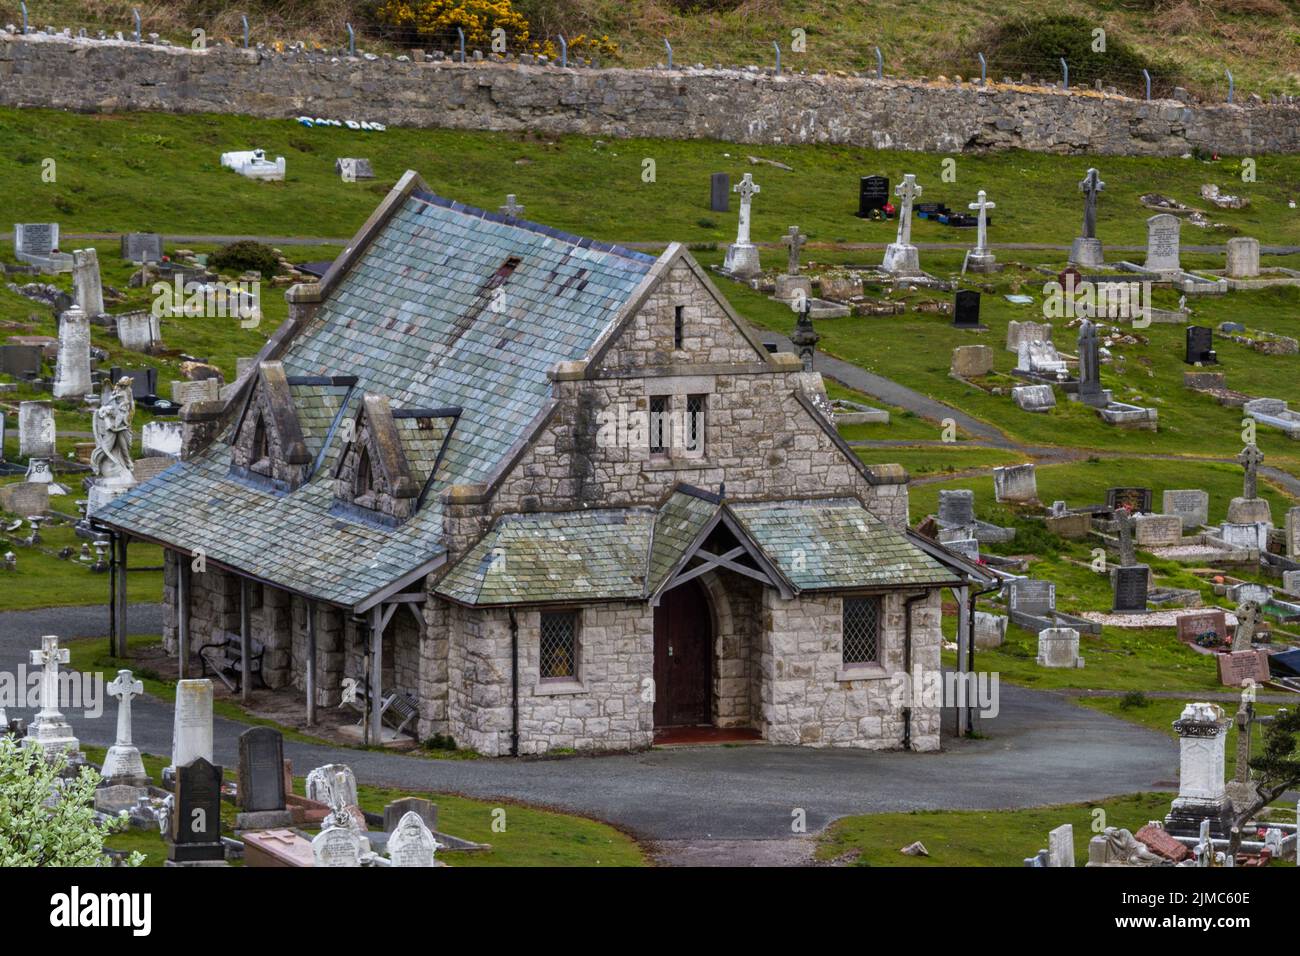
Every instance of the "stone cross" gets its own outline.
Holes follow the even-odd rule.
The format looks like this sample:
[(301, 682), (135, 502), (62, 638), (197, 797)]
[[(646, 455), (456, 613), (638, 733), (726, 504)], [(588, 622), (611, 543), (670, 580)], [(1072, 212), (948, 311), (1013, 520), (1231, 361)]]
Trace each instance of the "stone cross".
[(739, 193), (741, 200), (736, 244), (746, 244), (750, 242), (750, 230), (752, 197), (761, 192), (761, 187), (753, 181), (752, 174), (745, 173), (740, 183), (733, 187), (733, 192)]
[(515, 194), (508, 194), (506, 204), (499, 207), (499, 211), (504, 214), (513, 218), (518, 218), (522, 217), (525, 211), (525, 207), (517, 203)]
[(116, 736), (116, 746), (132, 746), (132, 733), (131, 700), (143, 693), (143, 683), (134, 679), (131, 671), (127, 669), (118, 670), (117, 678), (107, 685), (108, 693), (119, 700)]
[(896, 241), (897, 245), (910, 245), (910, 239), (912, 209), (914, 200), (922, 195), (924, 189), (916, 183), (916, 178), (914, 174), (905, 174), (903, 181), (895, 189), (895, 194), (900, 198), (901, 202), (898, 212), (899, 223)]
[(1132, 535), (1133, 523), (1133, 516), (1127, 507), (1117, 509), (1115, 513), (1115, 519), (1118, 525), (1119, 537), (1120, 563), (1122, 567), (1128, 567), (1136, 564), (1136, 558)]
[(1232, 651), (1252, 651), (1254, 637), (1258, 623), (1259, 603), (1252, 601), (1246, 601), (1241, 604), (1236, 611), (1237, 623), (1235, 628), (1231, 647)]
[(977, 243), (973, 254), (977, 256), (987, 255), (987, 210), (996, 208), (996, 204), (986, 199), (986, 194), (985, 190), (978, 190), (977, 201), (968, 205), (969, 210), (977, 211), (978, 218), (977, 229)]
[(54, 635), (47, 635), (42, 638), (42, 649), (30, 651), (30, 664), (42, 667), (40, 691), (40, 711), (37, 718), (63, 718), (59, 710), (58, 690), (59, 692), (58, 665), (69, 663), (70, 653), (68, 649), (59, 647), (59, 638)]
[(1255, 793), (1251, 781), (1251, 773), (1249, 765), (1252, 735), (1252, 724), (1256, 722), (1253, 703), (1255, 690), (1253, 683), (1243, 688), (1240, 704), (1234, 720), (1237, 729), (1236, 758), (1233, 778), (1228, 788), (1228, 794), (1235, 807), (1239, 810), (1254, 799)]
[(788, 247), (788, 257), (787, 276), (798, 276), (800, 272), (800, 251), (805, 242), (807, 237), (801, 234), (797, 225), (791, 225), (786, 236), (780, 241)]
[(1105, 183), (1100, 180), (1098, 170), (1094, 168), (1089, 168), (1085, 177), (1079, 184), (1079, 189), (1085, 194), (1084, 213), (1082, 238), (1095, 238), (1096, 228), (1096, 216), (1097, 200), (1100, 193), (1105, 187)]
[(1252, 443), (1247, 445), (1237, 457), (1237, 461), (1244, 467), (1243, 497), (1249, 499), (1257, 498), (1257, 469), (1264, 459), (1256, 444)]

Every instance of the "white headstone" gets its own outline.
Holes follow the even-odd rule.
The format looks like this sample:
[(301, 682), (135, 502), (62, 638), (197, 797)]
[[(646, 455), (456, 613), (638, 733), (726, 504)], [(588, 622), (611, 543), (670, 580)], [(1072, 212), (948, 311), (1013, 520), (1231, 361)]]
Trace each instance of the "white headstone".
[(750, 240), (750, 234), (752, 207), (752, 197), (761, 192), (761, 187), (753, 182), (752, 174), (746, 173), (733, 190), (740, 195), (740, 204), (737, 235), (736, 241), (727, 247), (723, 269), (730, 274), (742, 278), (747, 278), (757, 275), (761, 272), (758, 250)]
[(993, 471), (995, 490), (996, 502), (1029, 503), (1037, 501), (1036, 470), (1033, 462), (1013, 466), (996, 467)]
[(1184, 531), (1191, 531), (1199, 528), (1208, 522), (1209, 493), (1202, 489), (1175, 489), (1164, 491), (1162, 497), (1162, 513), (1172, 515), (1177, 515), (1180, 519)]
[(19, 454), (24, 457), (53, 458), (56, 453), (55, 441), (56, 435), (53, 409), (48, 403), (37, 401), (19, 402)]
[(213, 762), (213, 686), (209, 679), (180, 680), (176, 685), (172, 766), (177, 767), (186, 766), (200, 757)]
[(1230, 278), (1248, 278), (1260, 276), (1260, 244), (1258, 239), (1247, 237), (1236, 237), (1227, 240), (1226, 275)]
[(339, 801), (349, 806), (357, 805), (358, 801), (355, 777), (352, 770), (348, 766), (340, 764), (328, 764), (314, 769), (308, 774), (305, 783), (306, 798), (332, 807)]
[(41, 638), (41, 648), (29, 652), (29, 664), (41, 668), (39, 691), (40, 710), (30, 724), (24, 741), (26, 745), (42, 747), (46, 752), (65, 751), (75, 754), (79, 752), (79, 742), (73, 734), (72, 728), (60, 709), (60, 692), (59, 665), (68, 663), (70, 659), (69, 650), (59, 647), (59, 638), (54, 635), (47, 635)]
[(88, 248), (73, 251), (73, 278), (75, 301), (88, 318), (104, 314), (104, 307), (101, 277), (96, 248)]
[(115, 743), (107, 752), (101, 772), (104, 778), (111, 780), (127, 778), (139, 781), (147, 777), (138, 748), (134, 746), (132, 738), (132, 700), (143, 693), (143, 683), (135, 679), (129, 669), (118, 670), (117, 678), (106, 686), (109, 694), (118, 700), (118, 714)]
[(1038, 649), (1037, 662), (1039, 666), (1054, 668), (1080, 668), (1084, 666), (1084, 659), (1079, 656), (1079, 630), (1072, 628), (1045, 628), (1038, 632)]
[[(1223, 723), (1223, 711), (1218, 705), (1202, 702), (1188, 704), (1180, 716), (1180, 722), (1186, 721), (1208, 730), (1180, 734), (1180, 756), (1179, 799), (1207, 804), (1220, 804), (1226, 797), (1225, 762), (1226, 732)], [(1219, 725), (1216, 733), (1210, 724)]]
[(1049, 832), (1048, 867), (1075, 867), (1073, 828), (1071, 824), (1063, 824)]
[(408, 811), (401, 819), (389, 838), (387, 848), (393, 867), (430, 867), (435, 865), (435, 852), (439, 845), (420, 815), (413, 811)]
[(180, 422), (156, 420), (147, 423), (143, 426), (141, 439), (142, 457), (163, 456), (179, 458), (182, 444), (183, 428)]
[(59, 325), (59, 343), (55, 377), (52, 394), (56, 398), (81, 397), (93, 391), (91, 376), (89, 316), (81, 307), (75, 305), (61, 314)]
[(339, 827), (330, 827), (323, 830), (311, 840), (315, 867), (359, 867), (362, 849), (354, 833), (350, 830)]
[(1148, 235), (1146, 260), (1144, 264), (1147, 269), (1160, 272), (1181, 272), (1179, 252), (1180, 240), (1179, 233), (1181, 220), (1169, 213), (1161, 213), (1150, 217), (1147, 221)]

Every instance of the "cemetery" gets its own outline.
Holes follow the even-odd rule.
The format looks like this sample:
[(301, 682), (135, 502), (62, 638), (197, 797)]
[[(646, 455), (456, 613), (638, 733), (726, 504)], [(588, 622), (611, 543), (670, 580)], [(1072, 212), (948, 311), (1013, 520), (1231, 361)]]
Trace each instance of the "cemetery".
[[(964, 146), (907, 126), (877, 139), (767, 126), (769, 86), (884, 90), (911, 110), (948, 90), (983, 94), (980, 122), (1005, 129), (1005, 97), (1093, 98), (1116, 119), (1141, 102), (1116, 89), (806, 72), (789, 64), (744, 71), (755, 102), (703, 110), (691, 91), (728, 89), (730, 67), (665, 65), (605, 70), (581, 56), (291, 48), (237, 52), (236, 40), (204, 60), (244, 85), (243, 60), (287, 75), (386, 77), (372, 116), (323, 98), (291, 110), (177, 109), (194, 90), (143, 94), (92, 117), (67, 108), (66, 94), (0, 101), (0, 122), (22, 157), (0, 157), (11, 206), (0, 244), (0, 663), (32, 675), (29, 701), (0, 700), (0, 746), (48, 769), (52, 802), (82, 774), (104, 865), (188, 868), (688, 865), (712, 852), (729, 865), (752, 858), (712, 834), (670, 831), (655, 806), (679, 774), (684, 761), (711, 768), (696, 779), (769, 793), (768, 752), (855, 800), (820, 813), (792, 858), (810, 866), (1294, 867), (1300, 826), (1297, 708), (1300, 703), (1300, 145), (1273, 129), (1250, 158), (1179, 140), (1203, 133), (1081, 134), (1078, 149), (1037, 134)], [(163, 39), (7, 28), (0, 13), (0, 76), (20, 61), (25, 91), (56, 45), (79, 44), (102, 61), (138, 46), (140, 70), (163, 76)], [(955, 758), (992, 769), (1041, 747), (1073, 760), (1060, 728), (1079, 728), (1077, 776), (1055, 788), (1044, 765), (971, 803), (956, 792)], [(478, 99), (438, 120), (397, 91), (418, 75), (439, 103), (456, 76), (487, 89), (537, 93), (536, 112), (485, 119)], [(627, 105), (670, 71), (681, 76), (682, 130)], [(857, 793), (862, 775), (948, 781), (912, 802)], [(1242, 131), (1296, 106), (1289, 98), (1235, 105)], [(103, 714), (78, 712), (65, 688), (102, 675)], [(737, 844), (791, 835), (736, 811)], [(608, 116), (564, 122), (564, 110), (600, 91)], [(630, 807), (599, 774), (648, 787)], [(57, 182), (42, 183), (32, 157), (61, 156)], [(557, 77), (573, 79), (569, 104), (544, 98)], [(921, 693), (927, 674), (959, 690)]]

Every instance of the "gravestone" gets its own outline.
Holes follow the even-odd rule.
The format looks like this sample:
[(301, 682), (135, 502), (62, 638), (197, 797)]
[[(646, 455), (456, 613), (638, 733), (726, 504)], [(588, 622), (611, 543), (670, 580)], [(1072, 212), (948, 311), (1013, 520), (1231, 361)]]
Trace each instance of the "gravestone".
[(911, 224), (914, 200), (920, 197), (924, 188), (917, 184), (915, 174), (904, 174), (904, 181), (893, 190), (900, 200), (898, 208), (898, 228), (895, 242), (888, 245), (882, 262), (883, 271), (895, 275), (920, 275), (919, 254), (917, 248), (911, 244)]
[(723, 268), (724, 272), (732, 276), (744, 279), (751, 278), (761, 273), (761, 267), (758, 250), (750, 240), (752, 205), (752, 197), (761, 192), (761, 187), (753, 181), (752, 174), (746, 172), (739, 183), (732, 190), (740, 195), (740, 206), (736, 241), (727, 247)]
[(237, 790), (239, 806), (246, 812), (279, 811), (285, 808), (285, 787), (283, 765), (283, 738), (279, 731), (269, 727), (254, 727), (240, 734), (239, 741), (238, 785)]
[(174, 379), (171, 384), (171, 400), (175, 405), (182, 406), (195, 402), (218, 401), (221, 385), (220, 379), (212, 378), (193, 381)]
[(1069, 258), (1069, 263), (1087, 268), (1098, 268), (1104, 266), (1104, 258), (1101, 241), (1096, 237), (1096, 220), (1098, 200), (1105, 185), (1095, 168), (1089, 168), (1084, 178), (1078, 185), (1079, 189), (1084, 195), (1084, 213), (1081, 234), (1073, 241)]
[(163, 239), (161, 234), (157, 233), (134, 232), (121, 235), (121, 258), (130, 262), (143, 263), (157, 263), (163, 260)]
[(360, 867), (361, 846), (352, 831), (341, 827), (327, 827), (311, 840), (315, 867)]
[(882, 210), (889, 202), (889, 193), (890, 182), (889, 178), (881, 175), (873, 175), (860, 178), (859, 197), (859, 207), (856, 215), (860, 218), (869, 218), (873, 212)]
[(1078, 374), (1079, 382), (1077, 395), (1080, 401), (1092, 407), (1102, 407), (1109, 404), (1108, 397), (1100, 382), (1100, 351), (1095, 324), (1085, 317), (1080, 324), (1077, 338)]
[(1179, 615), (1175, 618), (1177, 638), (1185, 643), (1198, 643), (1202, 646), (1211, 647), (1223, 645), (1227, 639), (1226, 615), (1224, 611), (1205, 609)]
[(1183, 531), (1195, 530), (1208, 523), (1209, 493), (1202, 489), (1176, 489), (1164, 491), (1162, 497), (1162, 513), (1176, 515), (1181, 519)]
[(393, 867), (431, 867), (435, 865), (435, 852), (438, 846), (429, 828), (418, 813), (410, 811), (401, 818), (397, 826), (390, 834), (387, 845), (388, 854)]
[(137, 401), (146, 400), (156, 395), (157, 369), (152, 367), (145, 367), (124, 369), (115, 366), (110, 368), (109, 378), (111, 382), (116, 383), (123, 377), (130, 377), (132, 395)]
[(1220, 523), (1218, 537), (1224, 541), (1229, 547), (1265, 551), (1269, 532), (1271, 526), (1270, 522), (1225, 522)]
[(55, 442), (56, 436), (54, 416), (52, 406), (46, 402), (34, 401), (19, 402), (19, 453), (21, 457), (52, 459), (57, 454)]
[(22, 379), (32, 380), (40, 376), (44, 350), (38, 345), (7, 344), (0, 346), (0, 373)]
[(975, 644), (977, 648), (989, 648), (1001, 646), (1005, 640), (1008, 624), (1008, 618), (1004, 615), (995, 614), (981, 611), (976, 611), (974, 615), (974, 624)]
[(175, 778), (174, 804), (169, 817), (169, 833), (168, 860), (178, 863), (190, 863), (224, 861), (225, 851), (221, 838), (221, 792), (222, 768), (214, 765), (205, 758), (200, 757), (189, 763), (176, 767)]
[(49, 495), (50, 484), (23, 481), (0, 486), (0, 509), (22, 517), (44, 514), (50, 507)]
[(1225, 273), (1230, 278), (1250, 278), (1260, 276), (1260, 244), (1257, 238), (1245, 237), (1235, 237), (1227, 240), (1227, 247)]
[(118, 710), (115, 743), (107, 752), (101, 772), (106, 782), (112, 785), (126, 785), (134, 787), (145, 787), (150, 782), (145, 770), (139, 750), (133, 743), (132, 732), (132, 700), (143, 693), (142, 681), (135, 680), (131, 670), (123, 669), (117, 672), (117, 676), (106, 688), (110, 695), (118, 699)]
[(213, 686), (209, 679), (180, 680), (176, 685), (174, 712), (174, 725), (172, 759), (172, 767), (179, 768), (199, 759), (211, 762), (213, 754)]
[(1037, 501), (1036, 472), (1034, 463), (999, 467), (993, 469), (995, 489), (995, 498), (998, 503), (1032, 503)]
[(426, 799), (415, 797), (404, 797), (386, 804), (384, 810), (384, 832), (391, 833), (407, 813), (414, 812), (421, 818), (430, 830), (437, 830), (437, 805)]
[(367, 158), (348, 157), (336, 159), (335, 170), (343, 182), (354, 182), (374, 179), (375, 177), (371, 161)]
[(1036, 662), (1039, 666), (1054, 668), (1084, 668), (1084, 659), (1079, 656), (1079, 633), (1078, 629), (1053, 627), (1040, 630), (1038, 634), (1038, 651)]
[(161, 337), (160, 318), (154, 315), (151, 310), (142, 309), (117, 314), (115, 318), (116, 330), (120, 342), (125, 348), (135, 351), (148, 353), (156, 350), (162, 343)]
[(952, 325), (957, 328), (977, 329), (981, 328), (980, 319), (981, 294), (977, 291), (971, 290), (960, 290), (955, 294), (954, 307), (954, 319)]
[(24, 746), (40, 746), (49, 757), (58, 752), (66, 753), (70, 762), (84, 760), (79, 750), (79, 740), (74, 736), (72, 727), (60, 709), (60, 683), (59, 665), (70, 663), (69, 649), (59, 646), (59, 638), (53, 634), (41, 637), (41, 649), (30, 650), (27, 663), (32, 666), (41, 668), (39, 684), (39, 710), (32, 721), (23, 740)]
[(1011, 581), (1009, 604), (1010, 609), (1019, 613), (1035, 617), (1048, 617), (1055, 612), (1055, 583), (1047, 580), (1024, 578), (1018, 578)]
[(59, 347), (52, 393), (55, 398), (80, 397), (92, 392), (90, 344), (90, 327), (88, 314), (76, 305), (62, 313), (59, 324)]
[(1284, 571), (1282, 576), (1283, 580), (1282, 590), (1292, 597), (1300, 596), (1300, 570)]
[(729, 212), (729, 198), (731, 190), (730, 177), (728, 173), (713, 173), (710, 179), (710, 210), (716, 212)]
[(183, 427), (180, 422), (160, 421), (150, 421), (143, 426), (141, 434), (141, 457), (161, 456), (179, 458), (181, 453)]
[[(1271, 509), (1268, 499), (1258, 498), (1258, 469), (1265, 457), (1254, 442), (1244, 447), (1237, 457), (1237, 461), (1243, 465), (1243, 494), (1230, 500), (1226, 518), (1228, 522), (1239, 524), (1258, 523), (1271, 523)], [(1266, 537), (1259, 547), (1264, 548), (1266, 544)]]
[(358, 804), (355, 777), (349, 766), (339, 764), (329, 764), (313, 769), (308, 775), (305, 782), (306, 798), (332, 807), (337, 801), (353, 807)]
[(1227, 597), (1236, 604), (1243, 604), (1251, 602), (1261, 605), (1267, 604), (1272, 599), (1272, 589), (1266, 585), (1254, 582), (1243, 582), (1239, 584), (1232, 585), (1227, 588)]
[(957, 377), (964, 378), (976, 377), (988, 374), (993, 370), (993, 349), (983, 345), (965, 345), (955, 347), (952, 352), (951, 373)]
[[(996, 260), (987, 243), (988, 210), (996, 208), (996, 204), (988, 200), (984, 190), (979, 190), (976, 202), (968, 204), (968, 208), (976, 213), (977, 239), (975, 248), (971, 250), (965, 258), (965, 265), (968, 271), (975, 273), (990, 273), (996, 271)], [(948, 221), (949, 225), (969, 225), (969, 217), (950, 217)]]
[(969, 527), (975, 525), (974, 500), (974, 491), (967, 489), (940, 490), (937, 520), (941, 527)]
[(76, 303), (88, 318), (104, 314), (102, 283), (96, 249), (89, 248), (73, 251), (73, 283)]
[[(1293, 561), (1300, 561), (1300, 507), (1292, 507), (1286, 512), (1285, 521), (1285, 546), (1286, 556)], [(2, 422), (0, 422), (0, 433), (2, 433)]]
[(1144, 267), (1149, 270), (1159, 272), (1181, 272), (1180, 259), (1180, 220), (1172, 214), (1161, 213), (1151, 216), (1147, 221), (1147, 249)]
[(1063, 824), (1049, 832), (1048, 867), (1068, 867), (1073, 868), (1075, 864), (1073, 828), (1071, 824)]
[(1013, 400), (1017, 406), (1023, 410), (1031, 412), (1044, 412), (1056, 406), (1055, 394), (1051, 386), (1046, 384), (1035, 384), (1037, 385), (1019, 386), (1013, 387), (1012, 392)]
[(1222, 708), (1211, 702), (1188, 703), (1173, 726), (1180, 738), (1179, 791), (1165, 820), (1165, 829), (1174, 835), (1193, 835), (1199, 832), (1202, 820), (1208, 820), (1214, 836), (1225, 837), (1230, 825), (1231, 807), (1227, 797), (1225, 775), (1226, 724)]
[(1126, 508), (1135, 513), (1150, 513), (1152, 509), (1152, 501), (1153, 493), (1150, 488), (1136, 487), (1112, 487), (1107, 489), (1106, 496), (1106, 508), (1112, 511), (1121, 508)]
[(1114, 570), (1114, 590), (1112, 612), (1117, 613), (1142, 613), (1147, 611), (1147, 596), (1149, 577), (1149, 567), (1145, 565), (1129, 565), (1119, 567)]
[(497, 208), (500, 213), (509, 217), (519, 219), (523, 217), (526, 211), (525, 206), (518, 203), (516, 194), (507, 194), (506, 203)]
[(1213, 347), (1213, 328), (1197, 326), (1189, 326), (1185, 331), (1185, 364), (1217, 364), (1217, 354)]
[(1182, 519), (1176, 515), (1152, 514), (1139, 514), (1134, 516), (1134, 538), (1137, 544), (1148, 548), (1174, 546), (1181, 544), (1182, 538)]
[(73, 257), (57, 252), (59, 245), (59, 225), (55, 223), (14, 224), (14, 243), (15, 257), (21, 262), (36, 266), (43, 271), (61, 272), (71, 270)]
[(1249, 680), (1259, 685), (1271, 679), (1267, 652), (1259, 649), (1241, 651), (1233, 651), (1217, 655), (1219, 676), (1222, 685), (1232, 687), (1241, 687)]
[(1037, 341), (1052, 342), (1053, 327), (1050, 322), (1037, 323), (1030, 321), (1017, 321), (1013, 320), (1008, 323), (1006, 343), (1006, 350), (1019, 354), (1021, 341)]

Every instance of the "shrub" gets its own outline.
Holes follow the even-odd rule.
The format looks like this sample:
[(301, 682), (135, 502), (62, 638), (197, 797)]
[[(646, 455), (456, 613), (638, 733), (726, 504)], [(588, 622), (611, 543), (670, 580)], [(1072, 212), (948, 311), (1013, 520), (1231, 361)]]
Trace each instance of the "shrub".
[(1119, 706), (1122, 709), (1128, 710), (1147, 706), (1148, 700), (1142, 691), (1134, 690), (1126, 693), (1120, 701)]
[(279, 270), (279, 258), (270, 246), (250, 240), (241, 240), (222, 247), (210, 256), (208, 262), (209, 268), (220, 273), (235, 274), (251, 271), (258, 271), (264, 277), (274, 276)]

